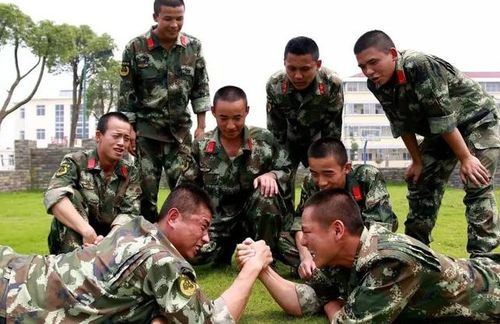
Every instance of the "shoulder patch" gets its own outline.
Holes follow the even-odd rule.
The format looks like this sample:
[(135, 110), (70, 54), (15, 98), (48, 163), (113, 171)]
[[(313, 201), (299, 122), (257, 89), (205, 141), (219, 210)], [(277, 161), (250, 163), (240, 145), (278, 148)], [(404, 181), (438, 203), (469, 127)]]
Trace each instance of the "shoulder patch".
[(211, 154), (215, 152), (215, 148), (216, 144), (215, 140), (211, 139), (213, 140), (209, 140), (205, 148), (205, 152)]
[(318, 86), (319, 91), (320, 95), (325, 95), (326, 91), (326, 90), (325, 86), (323, 82), (320, 82)]
[(121, 172), (124, 177), (127, 177), (128, 175), (128, 170), (126, 166), (124, 165), (122, 165), (121, 168)]
[(122, 62), (122, 65), (120, 71), (120, 76), (125, 77), (129, 75), (130, 71), (129, 67), (129, 63), (127, 62)]
[(362, 200), (362, 196), (361, 189), (359, 185), (355, 185), (357, 186), (352, 187), (352, 194), (355, 201), (360, 201)]
[(148, 49), (151, 50), (154, 46), (154, 41), (152, 37), (147, 37), (146, 41)]
[(183, 35), (181, 35), (180, 40), (181, 45), (184, 47), (186, 47), (187, 43), (188, 43), (188, 39), (187, 36)]
[(396, 71), (398, 82), (399, 85), (405, 85), (407, 82), (406, 76), (404, 70), (401, 69)]
[(63, 162), (60, 166), (55, 175), (56, 177), (60, 177), (68, 173), (70, 167), (69, 163), (65, 162)]
[(178, 281), (180, 294), (181, 293), (185, 298), (189, 298), (194, 295), (198, 287), (198, 284), (192, 280), (186, 275), (185, 274), (181, 274)]
[(285, 94), (287, 92), (288, 88), (288, 84), (287, 80), (283, 80), (281, 86), (282, 94)]
[(87, 163), (87, 168), (89, 169), (93, 169), (95, 168), (97, 163), (95, 158), (93, 157), (89, 159)]

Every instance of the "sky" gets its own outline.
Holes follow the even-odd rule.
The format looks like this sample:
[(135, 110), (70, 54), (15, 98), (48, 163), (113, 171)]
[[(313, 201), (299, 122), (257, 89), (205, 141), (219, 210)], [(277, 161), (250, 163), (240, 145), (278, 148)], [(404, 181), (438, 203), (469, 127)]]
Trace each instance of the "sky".
[[(482, 0), (469, 1), (423, 0), (416, 1), (368, 0), (347, 1), (314, 0), (186, 0), (184, 31), (202, 40), (209, 75), (212, 95), (221, 86), (231, 84), (239, 86), (247, 92), (250, 108), (247, 124), (265, 127), (265, 83), (270, 75), (283, 67), (283, 51), (288, 39), (301, 35), (313, 38), (318, 44), (323, 65), (335, 71), (343, 78), (356, 74), (360, 72), (352, 51), (353, 46), (358, 37), (368, 30), (379, 29), (389, 34), (399, 49), (413, 49), (440, 56), (463, 71), (500, 71), (500, 40), (498, 25), (500, 14), (500, 1)], [(134, 37), (147, 31), (152, 25), (153, 0), (133, 0), (46, 0), (40, 1), (26, 0), (0, 1), (6, 3), (14, 3), (35, 21), (47, 19), (57, 23), (88, 24), (97, 34), (108, 33), (116, 42), (115, 58), (119, 59), (127, 42)], [(0, 50), (0, 103), (4, 100), (6, 91), (14, 76), (12, 54), (9, 48)], [(60, 89), (71, 89), (70, 77), (46, 75), (36, 97), (54, 97)], [(210, 116), (206, 118), (208, 130), (215, 125), (214, 118)], [(29, 55), (25, 54), (23, 58), (30, 60)]]

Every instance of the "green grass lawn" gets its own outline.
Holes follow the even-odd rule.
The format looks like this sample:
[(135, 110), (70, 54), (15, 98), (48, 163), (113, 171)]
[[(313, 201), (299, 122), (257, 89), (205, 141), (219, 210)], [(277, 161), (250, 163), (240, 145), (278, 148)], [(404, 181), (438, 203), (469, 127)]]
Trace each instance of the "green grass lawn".
[[(17, 252), (29, 254), (34, 253), (44, 254), (48, 252), (46, 240), (52, 216), (46, 214), (43, 205), (43, 192), (19, 192), (17, 193), (0, 193), (0, 245), (7, 245), (13, 247)], [(437, 251), (456, 257), (466, 257), (466, 223), (464, 215), (464, 207), (462, 201), (464, 193), (462, 190), (448, 188), (445, 194), (436, 226), (433, 232), (434, 241), (431, 246)], [(244, 316), (240, 323), (278, 323), (286, 321), (300, 323), (328, 323), (326, 317), (319, 315), (306, 318), (295, 318), (285, 315), (259, 282), (255, 286)], [(227, 270), (214, 270), (207, 266), (197, 267), (197, 273), (200, 280), (200, 284), (207, 296), (214, 298), (221, 294), (231, 283), (237, 273), (235, 265)], [(404, 222), (408, 209), (406, 197), (406, 186), (402, 184), (390, 184), (389, 190), (394, 211), (398, 216), (400, 225), (398, 231), (404, 232)], [(279, 263), (279, 272), (286, 277), (289, 277), (289, 268)], [(159, 201), (163, 202), (168, 192), (162, 189), (159, 196)], [(500, 201), (500, 190), (496, 190), (497, 201)], [(299, 198), (299, 190), (296, 190), (296, 202)]]

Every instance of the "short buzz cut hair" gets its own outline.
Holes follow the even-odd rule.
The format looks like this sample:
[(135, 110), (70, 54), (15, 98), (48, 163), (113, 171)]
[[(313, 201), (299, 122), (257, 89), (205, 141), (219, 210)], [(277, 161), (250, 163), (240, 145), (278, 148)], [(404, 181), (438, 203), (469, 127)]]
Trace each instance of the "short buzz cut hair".
[(166, 199), (159, 213), (159, 220), (165, 218), (171, 208), (177, 208), (182, 215), (189, 218), (191, 214), (196, 213), (200, 207), (204, 207), (208, 209), (213, 216), (214, 212), (214, 208), (210, 198), (206, 191), (194, 184), (190, 183), (183, 183), (174, 188)]
[(159, 14), (161, 10), (161, 6), (174, 7), (178, 7), (180, 6), (185, 7), (184, 1), (182, 0), (155, 0), (154, 3), (154, 14), (157, 15)]
[(229, 102), (233, 102), (237, 101), (241, 99), (244, 101), (246, 106), (248, 106), (246, 93), (240, 88), (236, 86), (230, 85), (228, 85), (221, 88), (215, 93), (213, 101), (213, 106), (215, 107), (217, 102), (220, 100)]
[(383, 52), (388, 53), (391, 48), (395, 48), (394, 42), (392, 40), (385, 32), (378, 30), (372, 30), (365, 33), (359, 37), (355, 44), (354, 49), (354, 54), (358, 54), (363, 51), (369, 48), (374, 47)]
[(328, 226), (336, 220), (341, 220), (348, 232), (354, 235), (361, 235), (364, 226), (362, 221), (360, 209), (357, 204), (349, 194), (344, 189), (326, 189), (318, 192), (309, 198), (306, 202), (304, 209), (313, 208), (312, 217), (323, 226)]
[(332, 137), (325, 137), (318, 139), (311, 144), (308, 150), (308, 158), (323, 158), (330, 157), (334, 157), (337, 163), (342, 166), (346, 164), (348, 160), (347, 153), (346, 149), (343, 143), (339, 140)]
[(310, 54), (316, 62), (319, 58), (319, 49), (315, 41), (308, 37), (303, 36), (299, 36), (294, 38), (290, 39), (286, 45), (284, 52), (284, 59), (286, 60), (288, 54), (290, 53), (296, 55), (305, 55)]
[(105, 134), (108, 128), (108, 123), (110, 118), (115, 118), (119, 120), (130, 124), (130, 122), (127, 116), (123, 113), (114, 111), (115, 112), (109, 112), (101, 116), (98, 121), (96, 129), (102, 134)]

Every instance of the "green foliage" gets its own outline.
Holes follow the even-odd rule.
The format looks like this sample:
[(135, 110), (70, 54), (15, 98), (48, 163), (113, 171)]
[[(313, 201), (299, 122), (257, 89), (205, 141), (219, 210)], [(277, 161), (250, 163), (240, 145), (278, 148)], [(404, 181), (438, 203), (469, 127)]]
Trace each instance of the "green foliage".
[(88, 85), (86, 96), (86, 102), (88, 111), (93, 113), (96, 118), (97, 119), (104, 114), (110, 111), (110, 109), (114, 107), (117, 101), (119, 88), (121, 79), (119, 74), (120, 68), (120, 63), (114, 59), (110, 59), (103, 67), (103, 68), (92, 77)]
[[(19, 193), (0, 193), (0, 244), (8, 245), (21, 253), (48, 253), (46, 240), (52, 216), (46, 215), (43, 205), (41, 192), (21, 192)], [(445, 193), (436, 227), (433, 233), (435, 239), (431, 246), (437, 251), (456, 257), (466, 257), (466, 223), (464, 215), (464, 207), (462, 201), (464, 193), (462, 190), (448, 188)], [(305, 318), (294, 318), (283, 313), (261, 284), (257, 282), (254, 288), (241, 323), (280, 323), (284, 322), (309, 323), (327, 323), (326, 316), (318, 315)], [(216, 298), (229, 286), (237, 275), (237, 270), (235, 264), (231, 268), (223, 270), (215, 270), (208, 266), (200, 266), (196, 268), (201, 287), (206, 295), (210, 298)], [(391, 197), (391, 202), (400, 222), (398, 232), (404, 232), (404, 220), (408, 211), (406, 196), (406, 186), (402, 184), (390, 184), (389, 189)], [(290, 269), (282, 264), (278, 263), (278, 272), (290, 280)], [(164, 189), (160, 191), (158, 201), (161, 206), (169, 192)], [(496, 190), (496, 197), (500, 202), (500, 190)], [(297, 201), (300, 189), (296, 188)]]

